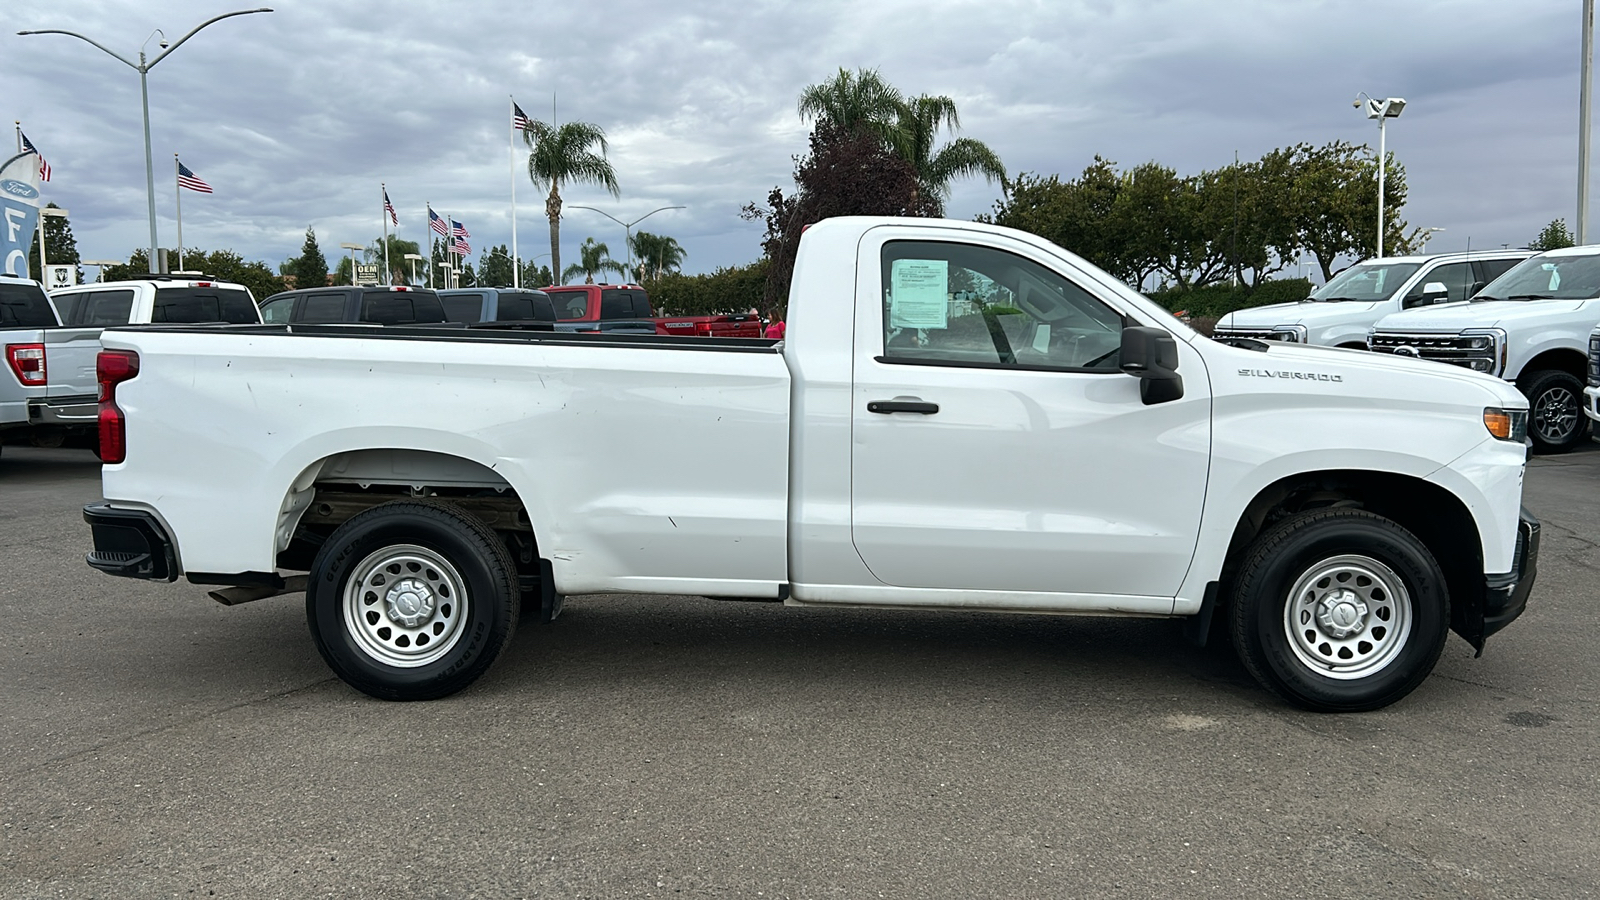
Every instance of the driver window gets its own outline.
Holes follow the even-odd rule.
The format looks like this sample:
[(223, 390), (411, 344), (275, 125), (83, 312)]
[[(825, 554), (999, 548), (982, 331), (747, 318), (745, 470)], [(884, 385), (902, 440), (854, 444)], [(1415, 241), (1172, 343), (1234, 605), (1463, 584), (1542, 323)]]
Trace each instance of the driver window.
[(993, 248), (956, 243), (897, 241), (886, 244), (882, 252), (881, 282), (884, 318), (884, 361), (930, 364), (1118, 370), (1122, 316), (1054, 271), (1025, 258)]
[(1449, 291), (1444, 302), (1454, 302), (1468, 299), (1468, 294), (1473, 282), (1473, 275), (1470, 261), (1443, 265), (1423, 274), (1407, 293), (1403, 302), (1403, 308), (1410, 308), (1421, 305), (1425, 286), (1429, 283), (1436, 282), (1443, 283)]

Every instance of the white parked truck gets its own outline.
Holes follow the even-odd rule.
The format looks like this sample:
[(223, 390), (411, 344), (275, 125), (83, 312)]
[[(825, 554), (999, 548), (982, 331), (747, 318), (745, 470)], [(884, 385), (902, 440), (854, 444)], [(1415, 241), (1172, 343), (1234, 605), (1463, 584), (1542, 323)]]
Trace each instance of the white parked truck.
[(108, 574), (226, 586), (213, 594), (227, 604), (303, 589), (312, 637), (330, 667), (355, 688), (385, 699), (439, 698), (472, 683), (505, 648), (524, 606), (552, 618), (565, 595), (620, 592), (782, 601), (788, 605), (1182, 617), (1201, 641), (1217, 615), (1251, 673), (1289, 701), (1316, 710), (1369, 710), (1398, 700), (1428, 676), (1452, 628), (1476, 647), (1523, 611), (1537, 564), (1538, 522), (1521, 510), (1526, 400), (1493, 376), (1370, 353), (1205, 339), (1111, 276), (1037, 236), (978, 223), (906, 218), (841, 218), (810, 227), (796, 257), (786, 340), (334, 326), (107, 329), (100, 364), (104, 501), (85, 508), (95, 544), (87, 562)]
[(1587, 428), (1583, 405), (1589, 334), (1600, 321), (1600, 247), (1590, 246), (1548, 251), (1525, 261), (1482, 289), (1472, 300), (1395, 313), (1378, 321), (1369, 337), (1370, 350), (1443, 362), (1499, 377), (1516, 385), (1531, 403), (1529, 434), (1536, 453), (1564, 452), (1583, 441)]
[(1305, 300), (1236, 310), (1221, 317), (1212, 332), (1216, 338), (1238, 337), (1360, 349), (1366, 349), (1366, 335), (1379, 319), (1398, 311), (1466, 299), (1518, 263), (1532, 255), (1532, 250), (1498, 250), (1494, 251), (1385, 258), (1362, 262), (1343, 270)]

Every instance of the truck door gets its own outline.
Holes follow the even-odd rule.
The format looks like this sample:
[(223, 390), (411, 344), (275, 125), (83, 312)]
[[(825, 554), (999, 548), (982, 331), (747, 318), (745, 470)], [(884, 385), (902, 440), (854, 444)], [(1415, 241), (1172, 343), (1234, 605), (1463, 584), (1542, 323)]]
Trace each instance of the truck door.
[(1132, 322), (1104, 296), (1111, 295), (1062, 260), (1007, 238), (927, 240), (928, 229), (887, 227), (868, 232), (858, 260), (852, 428), (852, 536), (857, 551), (873, 575), (887, 585), (929, 589), (1174, 596), (1195, 550), (1207, 477), (1210, 436), (1210, 386), (1198, 353), (1179, 339), (1183, 398), (1149, 406), (1142, 404), (1138, 380), (1119, 371), (1121, 329)]

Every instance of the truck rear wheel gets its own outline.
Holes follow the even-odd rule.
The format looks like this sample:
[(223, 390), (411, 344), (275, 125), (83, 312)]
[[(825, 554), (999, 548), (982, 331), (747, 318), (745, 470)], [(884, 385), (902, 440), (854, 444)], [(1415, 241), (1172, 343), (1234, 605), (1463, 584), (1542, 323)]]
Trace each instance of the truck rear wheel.
[(1406, 696), (1426, 678), (1436, 664), (1448, 634), (1449, 604), (1444, 578), (1433, 556), (1416, 537), (1392, 521), (1361, 509), (1325, 509), (1294, 517), (1265, 532), (1251, 547), (1236, 577), (1231, 624), (1235, 646), (1244, 665), (1259, 682), (1295, 705), (1319, 712), (1351, 712), (1381, 708)]
[(389, 700), (425, 700), (446, 696), (467, 687), (492, 665), (516, 630), (520, 600), (516, 571), (503, 542), (482, 520), (448, 504), (425, 501), (398, 501), (367, 509), (340, 525), (318, 551), (308, 579), (307, 618), (314, 641), (329, 666), (352, 687), (377, 698)]
[(1533, 373), (1518, 386), (1530, 402), (1528, 431), (1535, 452), (1548, 454), (1568, 451), (1582, 441), (1588, 422), (1582, 411), (1583, 395), (1583, 383), (1570, 373), (1558, 370), (1546, 370)]

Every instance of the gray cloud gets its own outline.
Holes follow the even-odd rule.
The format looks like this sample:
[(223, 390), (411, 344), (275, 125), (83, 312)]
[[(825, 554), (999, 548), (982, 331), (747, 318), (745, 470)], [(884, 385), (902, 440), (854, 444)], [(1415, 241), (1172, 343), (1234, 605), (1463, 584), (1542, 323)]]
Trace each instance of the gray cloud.
[[(756, 259), (760, 228), (737, 218), (738, 207), (788, 180), (807, 131), (793, 109), (798, 91), (841, 67), (875, 66), (905, 91), (949, 94), (958, 100), (965, 133), (990, 143), (1012, 171), (1075, 174), (1098, 152), (1127, 166), (1153, 158), (1188, 173), (1301, 141), (1377, 142), (1374, 127), (1348, 105), (1358, 90), (1408, 97), (1412, 106), (1390, 129), (1390, 147), (1408, 168), (1411, 224), (1445, 227), (1433, 249), (1525, 243), (1552, 217), (1572, 217), (1575, 177), (1578, 11), (1554, 0), (1524, 3), (1049, 2), (648, 2), (290, 3), (269, 15), (241, 17), (212, 25), (151, 71), (150, 88), (161, 240), (173, 243), (173, 151), (218, 190), (214, 196), (185, 196), (185, 237), (194, 244), (277, 262), (298, 251), (305, 227), (314, 224), (325, 249), (377, 236), (381, 181), (401, 211), (403, 237), (424, 238), (424, 200), (468, 224), (475, 249), (510, 241), (507, 94), (534, 116), (549, 117), (552, 91), (560, 117), (590, 120), (606, 128), (623, 192), (620, 201), (586, 186), (565, 191), (568, 202), (599, 206), (626, 220), (667, 204), (690, 208), (656, 215), (643, 227), (674, 235), (688, 248), (691, 271)], [(56, 169), (47, 197), (68, 208), (85, 257), (122, 257), (147, 240), (137, 75), (84, 43), (60, 36), (16, 37), (20, 28), (72, 28), (130, 55), (156, 26), (174, 38), (227, 6), (183, 0), (158, 4), (65, 2), (47, 6), (8, 4), (0, 14), (9, 106)], [(517, 184), (519, 246), (525, 258), (549, 250), (541, 195), (523, 174)], [(598, 215), (574, 210), (563, 224), (564, 256), (589, 234), (621, 250), (621, 229)], [(957, 185), (949, 212), (965, 218), (991, 207), (999, 189), (979, 180)]]

